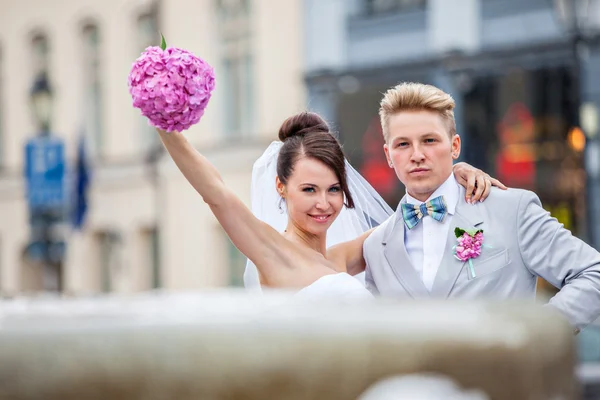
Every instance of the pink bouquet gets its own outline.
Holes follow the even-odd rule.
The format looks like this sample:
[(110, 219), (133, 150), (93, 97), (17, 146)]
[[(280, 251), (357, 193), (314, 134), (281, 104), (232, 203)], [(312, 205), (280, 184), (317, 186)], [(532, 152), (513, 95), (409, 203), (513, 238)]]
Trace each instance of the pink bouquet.
[(215, 86), (214, 70), (209, 64), (187, 51), (179, 48), (167, 48), (163, 37), (161, 47), (154, 46), (148, 47), (134, 63), (128, 78), (129, 91), (133, 100), (133, 106), (141, 110), (142, 115), (146, 116), (152, 126), (168, 131), (182, 131), (197, 123), (203, 115)]

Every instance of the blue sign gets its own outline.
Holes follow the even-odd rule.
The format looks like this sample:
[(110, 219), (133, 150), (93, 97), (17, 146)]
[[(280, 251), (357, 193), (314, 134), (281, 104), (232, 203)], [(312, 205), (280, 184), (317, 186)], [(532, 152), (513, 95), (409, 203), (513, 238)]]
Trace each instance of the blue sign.
[(63, 207), (65, 200), (64, 182), (65, 170), (64, 143), (60, 138), (41, 137), (30, 139), (26, 145), (25, 152), (25, 157), (26, 163), (25, 170), (25, 174), (27, 185), (27, 195), (30, 208), (44, 208)]

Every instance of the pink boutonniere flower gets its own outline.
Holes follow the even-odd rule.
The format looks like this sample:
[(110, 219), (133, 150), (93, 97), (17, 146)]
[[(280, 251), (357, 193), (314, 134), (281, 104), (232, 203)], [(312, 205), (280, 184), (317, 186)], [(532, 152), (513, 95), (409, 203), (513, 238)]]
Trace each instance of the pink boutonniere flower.
[(483, 230), (466, 230), (459, 228), (455, 228), (455, 234), (458, 244), (454, 247), (455, 251), (455, 257), (461, 261), (466, 262), (468, 261), (472, 277), (476, 277), (475, 271), (471, 260), (479, 256), (481, 253), (484, 238), (483, 234)]

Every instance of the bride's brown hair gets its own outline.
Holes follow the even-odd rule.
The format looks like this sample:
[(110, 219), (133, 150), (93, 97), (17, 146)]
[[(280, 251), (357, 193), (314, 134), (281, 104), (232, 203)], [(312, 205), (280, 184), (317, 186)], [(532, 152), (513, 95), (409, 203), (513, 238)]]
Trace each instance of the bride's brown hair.
[(294, 165), (299, 158), (306, 157), (315, 159), (326, 165), (335, 173), (345, 197), (345, 207), (354, 209), (354, 202), (347, 183), (345, 164), (345, 158), (339, 142), (331, 133), (328, 125), (318, 114), (311, 112), (301, 112), (286, 119), (279, 130), (279, 139), (284, 143), (280, 150), (277, 163), (277, 174), (281, 182), (285, 185), (293, 171)]

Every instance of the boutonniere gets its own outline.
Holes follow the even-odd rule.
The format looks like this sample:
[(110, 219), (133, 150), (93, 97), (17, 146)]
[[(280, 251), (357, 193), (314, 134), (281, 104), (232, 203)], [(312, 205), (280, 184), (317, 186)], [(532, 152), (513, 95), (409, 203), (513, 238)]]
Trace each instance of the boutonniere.
[(482, 229), (474, 230), (465, 230), (457, 227), (454, 232), (458, 242), (456, 246), (454, 246), (455, 252), (455, 257), (461, 261), (465, 262), (468, 261), (472, 277), (476, 277), (475, 271), (472, 263), (472, 259), (478, 257), (481, 253), (484, 238)]

